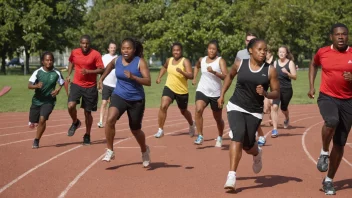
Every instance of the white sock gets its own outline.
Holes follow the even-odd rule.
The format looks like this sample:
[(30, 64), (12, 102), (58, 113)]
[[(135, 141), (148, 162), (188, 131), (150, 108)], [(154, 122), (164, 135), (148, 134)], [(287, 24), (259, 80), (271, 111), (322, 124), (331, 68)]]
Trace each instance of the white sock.
[(160, 128), (157, 130), (163, 132), (163, 129)]
[(332, 179), (327, 176), (326, 175), (325, 180), (326, 182), (330, 182), (328, 181), (332, 182)]
[(236, 172), (234, 171), (229, 171), (228, 176), (236, 176)]
[(319, 154), (324, 155), (329, 155), (329, 152), (327, 151), (323, 151), (325, 150), (321, 149), (321, 153)]

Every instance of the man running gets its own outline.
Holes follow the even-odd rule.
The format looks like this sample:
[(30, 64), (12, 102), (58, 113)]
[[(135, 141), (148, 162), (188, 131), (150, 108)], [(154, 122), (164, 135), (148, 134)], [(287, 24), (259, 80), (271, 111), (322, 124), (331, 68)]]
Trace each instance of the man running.
[[(317, 168), (320, 172), (324, 172), (328, 171), (327, 176), (323, 179), (322, 188), (326, 195), (332, 195), (336, 194), (333, 184), (333, 179), (336, 173), (344, 153), (344, 148), (351, 128), (352, 122), (352, 50), (348, 45), (348, 29), (346, 25), (338, 23), (331, 26), (330, 37), (333, 45), (320, 48), (315, 55), (309, 69), (309, 75), (310, 89), (308, 93), (309, 98), (314, 99), (315, 95), (314, 83), (319, 65), (322, 69), (322, 77), (320, 87), (320, 91), (318, 99), (318, 106), (324, 121), (324, 124), (322, 128), (322, 146), (321, 153), (317, 164)], [(333, 146), (329, 157), (329, 146), (332, 139), (333, 139)]]
[(68, 131), (68, 136), (73, 136), (75, 132), (81, 125), (81, 121), (77, 118), (77, 114), (76, 105), (80, 103), (80, 99), (82, 98), (82, 102), (81, 106), (84, 110), (86, 128), (86, 132), (83, 138), (83, 145), (90, 145), (90, 135), (93, 119), (91, 112), (97, 110), (98, 97), (97, 82), (97, 74), (102, 74), (104, 70), (104, 66), (102, 60), (102, 58), (99, 52), (95, 50), (90, 48), (90, 44), (91, 40), (88, 35), (83, 35), (80, 40), (80, 48), (72, 50), (71, 54), (69, 58), (69, 62), (67, 82), (70, 82), (70, 77), (73, 67), (75, 70), (74, 77), (73, 81), (70, 86), (70, 91), (68, 99), (68, 111), (72, 119), (72, 124)]

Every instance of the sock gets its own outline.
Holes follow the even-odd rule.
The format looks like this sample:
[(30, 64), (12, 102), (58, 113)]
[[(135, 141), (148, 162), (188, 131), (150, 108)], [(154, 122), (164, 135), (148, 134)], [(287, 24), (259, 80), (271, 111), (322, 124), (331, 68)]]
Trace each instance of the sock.
[(222, 138), (223, 137), (219, 136), (218, 135), (217, 140), (222, 140)]
[(319, 154), (324, 155), (329, 155), (329, 152), (327, 151), (323, 151), (325, 150), (321, 149), (321, 153)]
[(332, 179), (327, 176), (325, 178), (326, 183), (327, 182), (332, 182)]
[(229, 171), (228, 176), (236, 176), (236, 172), (234, 171)]

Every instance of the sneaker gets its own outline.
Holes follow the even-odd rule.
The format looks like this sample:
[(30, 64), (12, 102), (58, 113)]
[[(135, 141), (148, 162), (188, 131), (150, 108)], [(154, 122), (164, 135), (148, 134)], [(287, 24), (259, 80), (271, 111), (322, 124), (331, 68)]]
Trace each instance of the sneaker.
[(284, 121), (284, 128), (287, 129), (289, 125), (289, 119), (288, 119)]
[(228, 134), (231, 139), (233, 138), (233, 133), (231, 129)]
[(202, 135), (198, 135), (197, 139), (194, 141), (195, 144), (200, 145), (203, 143), (203, 136)]
[(259, 146), (258, 148), (258, 152), (257, 156), (253, 156), (253, 163), (252, 168), (254, 172), (255, 174), (256, 172), (256, 174), (260, 172), (262, 168), (262, 150)]
[(90, 135), (86, 134), (83, 136), (83, 145), (90, 145), (91, 144), (90, 139)]
[(193, 120), (193, 125), (189, 126), (189, 133), (190, 137), (193, 137), (195, 133), (195, 127), (196, 129), (195, 123)]
[(272, 132), (271, 137), (274, 138), (278, 137), (278, 133), (277, 129), (273, 129)]
[(101, 122), (97, 123), (98, 128), (104, 128), (103, 124), (104, 123)]
[(266, 140), (264, 136), (260, 136), (258, 140), (258, 146), (264, 146), (266, 142)]
[(159, 128), (158, 131), (154, 136), (156, 138), (160, 138), (164, 136), (163, 130)]
[(72, 123), (72, 124), (68, 131), (67, 135), (69, 136), (73, 136), (74, 135), (76, 130), (81, 126), (81, 121), (79, 120), (77, 120), (77, 123)]
[(39, 139), (34, 139), (33, 143), (32, 148), (35, 149), (39, 148)]
[(318, 159), (317, 165), (317, 169), (321, 172), (326, 172), (328, 169), (329, 160), (329, 156), (327, 155), (320, 155), (320, 157)]
[(325, 195), (334, 195), (336, 194), (336, 190), (334, 189), (333, 182), (331, 181), (325, 181), (325, 177), (322, 183), (323, 184), (322, 189), (325, 193)]
[(146, 146), (146, 152), (142, 153), (142, 157), (143, 167), (148, 167), (150, 163), (151, 159), (150, 161), (150, 151), (149, 146)]
[(115, 159), (115, 155), (114, 151), (113, 151), (109, 149), (107, 149), (105, 156), (102, 160), (103, 161), (110, 162), (110, 161)]
[(236, 180), (236, 175), (232, 174), (228, 174), (226, 182), (224, 186), (224, 190), (225, 189), (235, 190)]
[(220, 147), (218, 148), (222, 147), (222, 137), (220, 136), (218, 136), (216, 142), (215, 147)]
[(33, 129), (39, 125), (37, 123), (33, 123), (29, 122), (28, 124), (30, 129)]

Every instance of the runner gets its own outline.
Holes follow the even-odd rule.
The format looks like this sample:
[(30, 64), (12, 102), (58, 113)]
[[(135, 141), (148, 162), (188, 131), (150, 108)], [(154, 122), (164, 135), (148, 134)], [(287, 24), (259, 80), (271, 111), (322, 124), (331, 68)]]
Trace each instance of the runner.
[[(242, 154), (242, 149), (248, 154), (253, 155), (253, 164), (252, 168), (255, 173), (259, 173), (262, 168), (262, 149), (257, 145), (255, 135), (256, 131), (260, 125), (263, 117), (263, 105), (264, 97), (271, 99), (275, 99), (279, 97), (279, 84), (275, 68), (265, 62), (265, 58), (267, 49), (266, 42), (263, 40), (255, 38), (250, 41), (247, 48), (250, 55), (250, 59), (236, 60), (229, 74), (225, 78), (224, 83), (218, 103), (219, 107), (223, 107), (225, 93), (230, 86), (233, 79), (237, 74), (237, 82), (235, 90), (227, 105), (228, 119), (230, 127), (233, 133), (233, 137), (230, 146), (230, 168), (224, 188), (227, 189), (235, 189), (236, 177), (236, 173)], [(267, 92), (270, 83), (271, 93)]]
[(280, 98), (273, 100), (272, 105), (271, 111), (271, 115), (273, 126), (271, 137), (275, 138), (278, 137), (278, 132), (277, 128), (278, 120), (278, 111), (279, 105), (282, 112), (285, 115), (284, 128), (288, 128), (289, 124), (289, 113), (288, 106), (291, 99), (293, 95), (293, 91), (291, 81), (291, 79), (295, 80), (297, 79), (297, 75), (293, 56), (289, 50), (286, 46), (281, 46), (278, 51), (279, 59), (273, 63), (276, 69), (278, 74), (278, 78), (280, 83)]
[(182, 56), (182, 45), (179, 43), (174, 43), (171, 48), (173, 57), (167, 59), (165, 63), (161, 69), (158, 77), (155, 83), (159, 84), (163, 75), (168, 72), (167, 80), (162, 94), (161, 103), (158, 116), (158, 120), (159, 128), (155, 136), (157, 138), (163, 137), (164, 133), (163, 129), (167, 115), (168, 108), (175, 99), (179, 108), (181, 113), (186, 119), (189, 124), (189, 134), (192, 138), (194, 136), (195, 128), (195, 124), (192, 118), (191, 112), (187, 109), (188, 105), (188, 88), (187, 79), (193, 79), (192, 67), (190, 61)]
[(219, 49), (217, 41), (214, 40), (209, 42), (207, 50), (207, 56), (199, 58), (199, 59), (195, 66), (194, 71), (194, 76), (192, 84), (195, 85), (198, 72), (201, 70), (202, 75), (199, 82), (196, 92), (196, 102), (195, 118), (196, 128), (198, 136), (194, 143), (200, 145), (203, 141), (203, 114), (204, 110), (210, 102), (210, 104), (214, 118), (217, 124), (218, 132), (218, 136), (216, 142), (215, 147), (222, 147), (222, 139), (224, 127), (224, 121), (222, 117), (222, 108), (219, 108), (217, 104), (217, 100), (220, 96), (222, 85), (221, 81), (226, 77), (227, 73), (227, 69), (225, 60), (221, 57), (217, 56)]
[(121, 56), (115, 58), (109, 63), (100, 80), (99, 81), (99, 87), (101, 87), (104, 80), (109, 73), (115, 68), (115, 74), (117, 79), (117, 83), (112, 95), (106, 124), (105, 131), (107, 142), (107, 149), (105, 157), (101, 160), (109, 162), (115, 158), (115, 154), (113, 150), (113, 146), (115, 134), (115, 125), (117, 120), (127, 111), (129, 122), (129, 126), (131, 131), (141, 148), (143, 166), (145, 167), (149, 166), (150, 160), (150, 152), (149, 148), (146, 144), (146, 140), (144, 132), (141, 130), (143, 117), (145, 108), (145, 94), (143, 86), (150, 86), (151, 84), (150, 72), (145, 60), (143, 58), (143, 47), (141, 43), (130, 38), (126, 38), (121, 43)]
[[(39, 69), (35, 70), (29, 80), (28, 89), (35, 89), (35, 93), (32, 99), (32, 103), (30, 108), (29, 117), (29, 124), (32, 129), (37, 124), (37, 131), (36, 136), (33, 142), (32, 148), (39, 148), (39, 142), (46, 128), (46, 123), (55, 106), (56, 102), (56, 98), (65, 82), (62, 75), (60, 71), (56, 70), (53, 65), (54, 61), (54, 55), (50, 52), (44, 52), (41, 57), (41, 61), (42, 65)], [(57, 83), (60, 85), (56, 90), (55, 88)]]
[[(318, 51), (315, 55), (309, 69), (309, 75), (310, 89), (308, 93), (309, 98), (315, 99), (315, 92), (314, 83), (319, 65), (322, 69), (322, 75), (318, 100), (318, 106), (323, 119), (325, 122), (322, 128), (322, 147), (319, 159), (318, 158), (317, 169), (322, 172), (328, 171), (327, 176), (323, 179), (322, 188), (326, 195), (332, 195), (337, 194), (333, 184), (333, 179), (337, 171), (344, 153), (344, 149), (352, 123), (352, 50), (348, 45), (348, 29), (346, 25), (338, 23), (331, 26), (330, 38), (332, 41), (332, 45), (321, 48)], [(333, 141), (333, 146), (329, 157), (329, 146), (332, 139)]]
[[(105, 111), (106, 106), (116, 85), (116, 81), (115, 70), (114, 68), (105, 79), (103, 82), (102, 95), (102, 101), (100, 111), (100, 119), (98, 124), (97, 124), (99, 128), (103, 128), (104, 127), (103, 122)], [(117, 57), (116, 52), (116, 45), (114, 42), (110, 42), (109, 44), (108, 51), (109, 53), (104, 55), (102, 58), (103, 63), (105, 68), (113, 59)]]
[(83, 138), (83, 145), (91, 145), (90, 136), (93, 119), (91, 112), (97, 110), (98, 97), (97, 82), (96, 84), (97, 74), (102, 74), (104, 70), (102, 69), (104, 68), (102, 60), (100, 53), (95, 50), (90, 48), (91, 40), (88, 35), (83, 35), (80, 40), (80, 48), (72, 50), (69, 60), (68, 75), (66, 79), (70, 83), (70, 77), (73, 67), (75, 70), (74, 77), (73, 81), (70, 86), (70, 91), (68, 99), (68, 111), (72, 120), (72, 124), (68, 131), (68, 136), (73, 136), (78, 128), (81, 126), (81, 121), (77, 118), (77, 114), (76, 105), (80, 103), (80, 99), (82, 98), (82, 103), (80, 107), (84, 109), (86, 132)]

